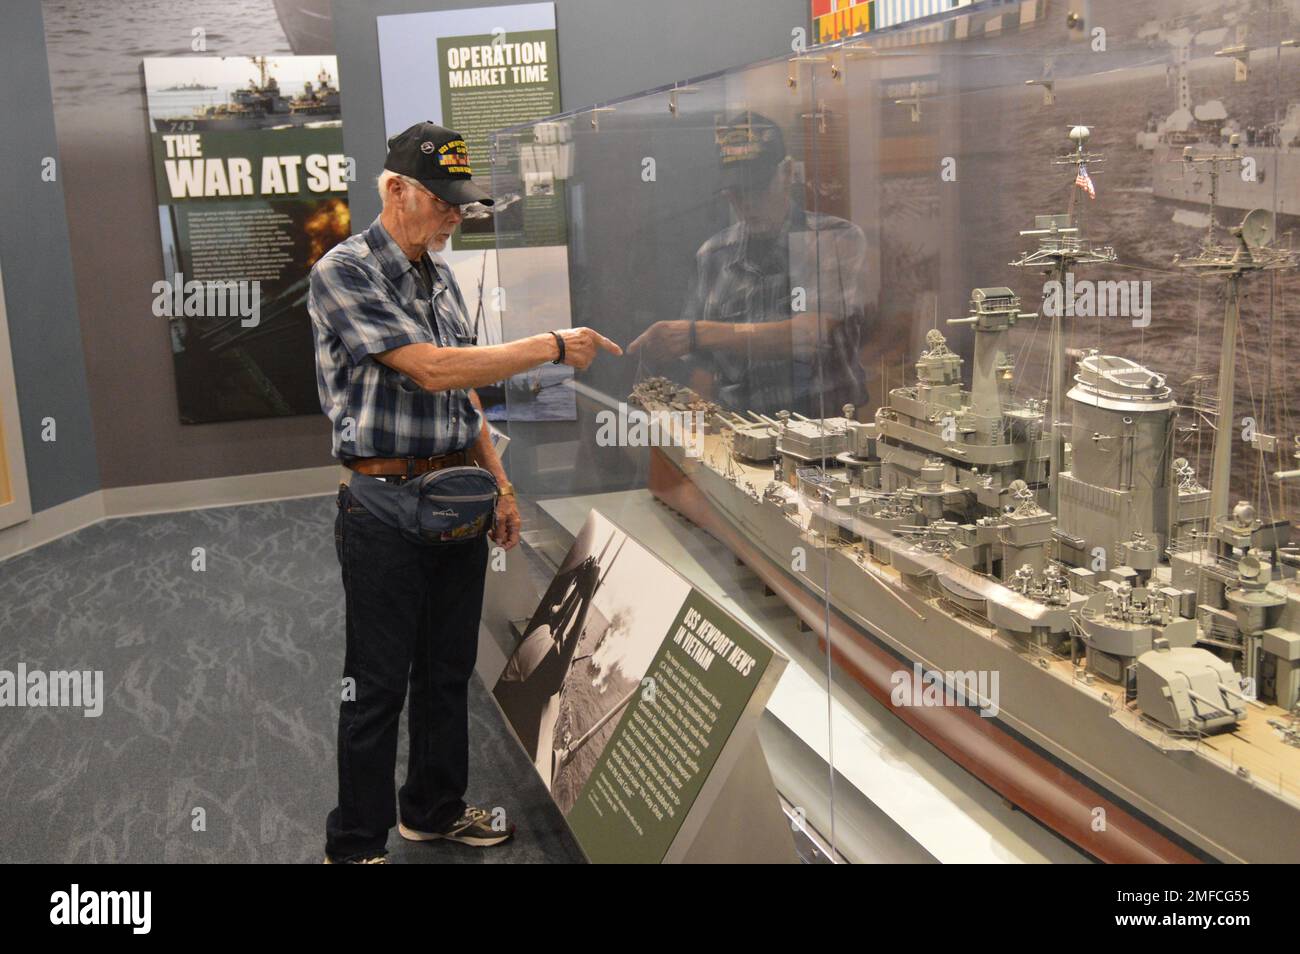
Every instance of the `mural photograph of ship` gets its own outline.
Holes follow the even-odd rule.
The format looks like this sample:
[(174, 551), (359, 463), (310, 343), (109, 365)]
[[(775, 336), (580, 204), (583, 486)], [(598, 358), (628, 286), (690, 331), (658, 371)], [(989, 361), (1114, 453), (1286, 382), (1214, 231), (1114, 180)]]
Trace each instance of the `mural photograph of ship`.
[(309, 55), (333, 52), (334, 46), (331, 3), (327, 0), (273, 0), (275, 11), (286, 37), (296, 55)]
[(274, 66), (267, 56), (248, 57), (258, 72), (242, 86), (230, 92), (226, 102), (196, 107), (191, 113), (156, 118), (156, 122), (172, 128), (195, 132), (293, 127), (312, 125), (338, 124), (342, 121), (339, 91), (334, 78), (324, 64), (320, 65), (315, 81), (305, 80), (300, 91), (294, 95), (283, 91), (274, 73)]
[[(1229, 229), (1211, 225), (1197, 245), (1171, 239), (1167, 261), (1183, 281), (1211, 283), (1225, 302), (1216, 399), (1198, 402), (1175, 392), (1166, 374), (1123, 353), (1068, 347), (1059, 309), (1028, 310), (1008, 282), (972, 288), (969, 315), (934, 321), (907, 383), (890, 388), (871, 421), (857, 421), (852, 405), (824, 419), (722, 408), (663, 376), (637, 382), (629, 401), (672, 422), (697, 411), (705, 422), (703, 441), (651, 448), (649, 488), (656, 497), (721, 541), (816, 633), (834, 666), (978, 779), (1097, 860), (1112, 862), (1300, 862), (1300, 557), (1286, 516), (1273, 510), (1284, 485), (1300, 479), (1300, 439), (1293, 468), (1269, 471), (1260, 501), (1231, 496), (1230, 476), (1240, 460), (1298, 436), (1290, 431), (1235, 451), (1235, 403), (1240, 301), (1274, 275), (1295, 275), (1300, 257), (1278, 233), (1272, 212), (1251, 211)], [(1114, 250), (1085, 237), (1072, 191), (1065, 212), (1046, 210), (1019, 233), (1026, 249), (1009, 266), (1059, 279), (1118, 258)], [(989, 719), (973, 708), (891, 706), (891, 674), (915, 666), (941, 673), (998, 672), (1002, 681), (997, 715)], [(1031, 323), (1045, 340), (1048, 394), (1021, 392), (1010, 332)], [(1208, 474), (1179, 452), (1179, 434), (1193, 416), (1215, 438)], [(1088, 150), (1089, 128), (1069, 129), (1071, 151), (1055, 160), (1074, 176), (1102, 157)], [(975, 335), (972, 361), (949, 348), (948, 336), (967, 327)]]
[[(1201, 98), (1193, 75), (1196, 68), (1220, 77), (1227, 72), (1226, 60), (1232, 64), (1232, 84), (1264, 101), (1269, 95), (1267, 80), (1258, 78), (1252, 65), (1267, 64), (1270, 56), (1275, 56), (1280, 67), (1283, 55), (1294, 52), (1296, 39), (1284, 39), (1274, 47), (1258, 49), (1251, 45), (1248, 24), (1242, 21), (1222, 43), (1206, 44), (1186, 26), (1175, 25), (1167, 30), (1155, 27), (1153, 41), (1167, 43), (1171, 51), (1167, 79), (1172, 95), (1172, 111), (1161, 120), (1153, 116), (1135, 137), (1136, 147), (1150, 152), (1152, 189), (1155, 197), (1195, 205), (1247, 211), (1254, 208), (1269, 208), (1284, 216), (1300, 216), (1300, 102), (1287, 102), (1279, 115), (1243, 120), (1232, 115), (1221, 98)], [(1215, 39), (1229, 31), (1220, 29), (1208, 39)], [(1209, 53), (1194, 61), (1194, 50)]]

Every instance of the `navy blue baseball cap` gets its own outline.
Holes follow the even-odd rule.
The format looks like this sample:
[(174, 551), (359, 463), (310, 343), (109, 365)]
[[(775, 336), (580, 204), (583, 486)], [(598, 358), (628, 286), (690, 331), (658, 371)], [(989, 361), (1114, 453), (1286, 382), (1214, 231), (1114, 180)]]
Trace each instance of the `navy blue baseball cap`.
[(715, 135), (721, 174), (720, 190), (727, 191), (750, 192), (767, 186), (786, 155), (784, 138), (780, 129), (772, 120), (756, 112), (746, 111), (716, 123)]
[(384, 169), (413, 178), (435, 195), (452, 205), (464, 205), (477, 202), (490, 206), (495, 202), (490, 193), (473, 182), (468, 148), (461, 134), (426, 120), (414, 125), (390, 138)]

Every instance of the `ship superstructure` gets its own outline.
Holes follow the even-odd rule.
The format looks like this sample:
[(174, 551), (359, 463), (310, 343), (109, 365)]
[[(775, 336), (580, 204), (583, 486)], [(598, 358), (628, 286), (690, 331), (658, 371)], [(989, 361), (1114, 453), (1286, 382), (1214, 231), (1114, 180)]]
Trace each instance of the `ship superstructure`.
[(339, 91), (328, 71), (322, 66), (317, 76), (315, 85), (310, 81), (304, 81), (302, 92), (290, 100), (289, 107), (291, 114), (298, 116), (337, 118), (340, 114), (341, 108)]
[[(825, 599), (867, 639), (937, 669), (997, 668), (1021, 690), (1003, 698), (1005, 724), (1213, 857), (1251, 860), (1300, 858), (1300, 844), (1279, 845), (1266, 826), (1300, 827), (1300, 750), (1293, 741), (1300, 695), (1300, 592), (1287, 521), (1260, 517), (1248, 502), (1226, 506), (1231, 423), (1218, 429), (1213, 487), (1203, 486), (1190, 462), (1173, 454), (1179, 407), (1164, 375), (1119, 354), (1075, 353), (1072, 382), (1054, 372), (1048, 397), (1018, 398), (1008, 332), (1019, 322), (1037, 319), (1008, 286), (974, 288), (968, 316), (947, 323), (972, 328), (975, 339), (967, 389), (962, 360), (937, 327), (928, 331), (912, 385), (893, 389), (872, 422), (856, 421), (851, 412), (819, 421), (796, 415), (713, 413), (702, 459), (688, 462), (673, 449), (660, 450), (770, 567), (788, 565), (790, 548), (809, 545), (821, 562), (796, 575), (798, 586)], [(1231, 247), (1207, 242), (1186, 265), (1228, 281), (1230, 304), (1244, 275), (1265, 268), (1294, 267), (1296, 259), (1249, 217)], [(1013, 265), (1036, 264), (1058, 277), (1082, 263), (1115, 260), (1113, 251), (1087, 245), (1072, 214), (1041, 216), (1030, 231), (1041, 243)], [(672, 382), (655, 379), (639, 384), (631, 398), (653, 411), (688, 400)], [(1058, 312), (1050, 338), (1055, 367), (1066, 359)], [(1088, 129), (1072, 128), (1076, 163), (1098, 159), (1084, 152)], [(1230, 372), (1219, 381), (1221, 410), (1232, 418)], [(1172, 788), (1197, 787), (1175, 804)], [(1008, 673), (1016, 656), (1029, 668)], [(1253, 829), (1240, 811), (1257, 813)], [(853, 646), (832, 647), (854, 659)]]

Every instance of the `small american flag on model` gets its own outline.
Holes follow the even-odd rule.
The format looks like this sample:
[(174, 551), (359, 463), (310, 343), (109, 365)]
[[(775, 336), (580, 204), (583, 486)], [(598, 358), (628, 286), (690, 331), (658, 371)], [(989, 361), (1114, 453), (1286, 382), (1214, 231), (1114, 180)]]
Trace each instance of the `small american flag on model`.
[(1088, 194), (1090, 198), (1095, 199), (1096, 195), (1095, 187), (1086, 169), (1086, 165), (1080, 164), (1078, 173), (1074, 184), (1082, 189)]

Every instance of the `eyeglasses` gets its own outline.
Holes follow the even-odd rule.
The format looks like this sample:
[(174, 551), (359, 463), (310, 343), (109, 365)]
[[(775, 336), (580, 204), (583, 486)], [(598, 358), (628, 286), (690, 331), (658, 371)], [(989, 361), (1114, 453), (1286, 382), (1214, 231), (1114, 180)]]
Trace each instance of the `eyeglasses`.
[(415, 184), (418, 188), (432, 199), (437, 209), (444, 214), (446, 214), (455, 209), (463, 216), (478, 203), (473, 203), (462, 205), (457, 205), (447, 202), (436, 195), (421, 183), (416, 182)]
[(441, 212), (446, 213), (455, 210), (463, 217), (473, 206), (473, 204), (456, 205), (449, 203), (437, 196), (431, 194), (434, 201), (435, 205)]

